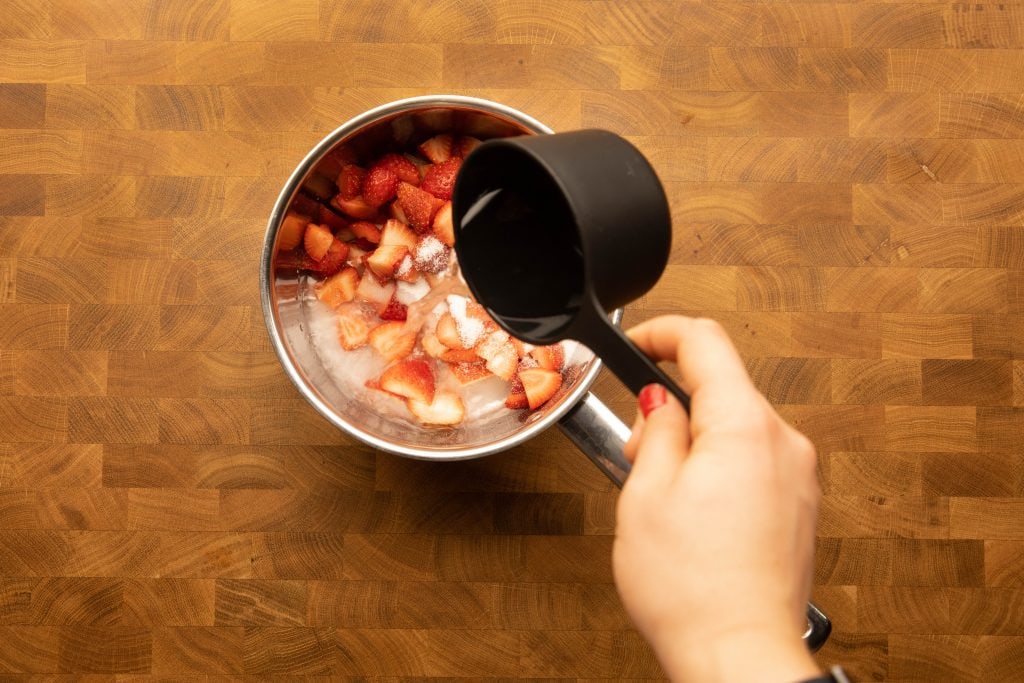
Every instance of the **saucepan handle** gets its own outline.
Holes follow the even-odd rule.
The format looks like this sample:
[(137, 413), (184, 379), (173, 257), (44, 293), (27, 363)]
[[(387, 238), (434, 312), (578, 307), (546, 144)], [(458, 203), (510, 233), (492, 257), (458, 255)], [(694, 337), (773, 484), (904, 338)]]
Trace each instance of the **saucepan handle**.
[[(625, 458), (624, 447), (630, 435), (630, 428), (624, 423), (599, 399), (589, 391), (559, 422), (560, 429), (602, 471), (618, 486), (622, 487), (631, 469), (631, 463)], [(815, 652), (826, 642), (831, 631), (831, 621), (814, 603), (808, 603), (807, 610), (808, 626), (803, 638), (810, 651)]]

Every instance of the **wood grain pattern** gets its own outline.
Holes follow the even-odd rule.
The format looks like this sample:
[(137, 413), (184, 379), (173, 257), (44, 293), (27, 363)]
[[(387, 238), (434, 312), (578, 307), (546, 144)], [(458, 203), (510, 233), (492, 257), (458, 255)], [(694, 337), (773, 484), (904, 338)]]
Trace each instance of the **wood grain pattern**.
[[(616, 491), (554, 431), (497, 458), (445, 464), (403, 460), (357, 444), (321, 419), (286, 381), (263, 329), (257, 263), (266, 219), (285, 176), (323, 134), (366, 109), (403, 97), (449, 91), (502, 101), (560, 130), (600, 126), (627, 136), (649, 157), (666, 184), (675, 223), (670, 265), (656, 287), (626, 312), (628, 325), (669, 311), (714, 317), (729, 330), (758, 388), (818, 446), (824, 497), (818, 533), (816, 597), (836, 621), (821, 663), (842, 662), (857, 680), (1021, 680), (1024, 669), (1024, 450), (1024, 11), (1019, 4), (780, 2), (453, 1), (398, 3), (324, 0), (7, 0), (0, 25), (0, 603), (0, 670), (11, 675), (203, 677), (332, 676), (419, 679), (653, 679), (662, 674), (620, 606), (609, 571)], [(617, 381), (603, 376), (594, 389), (630, 420), (634, 401)]]

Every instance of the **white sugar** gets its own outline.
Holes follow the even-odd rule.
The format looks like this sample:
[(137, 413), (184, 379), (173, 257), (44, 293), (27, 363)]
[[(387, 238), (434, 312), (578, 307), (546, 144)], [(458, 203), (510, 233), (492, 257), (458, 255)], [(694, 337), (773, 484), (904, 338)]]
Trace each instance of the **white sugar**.
[(430, 292), (430, 284), (423, 278), (418, 278), (415, 282), (411, 283), (403, 281), (398, 281), (395, 294), (395, 298), (401, 303), (408, 306), (408, 305), (425, 297)]
[(448, 295), (447, 300), (450, 313), (455, 321), (460, 340), (464, 348), (474, 348), (485, 332), (483, 321), (468, 315), (467, 310), (467, 298), (455, 295)]
[(395, 271), (395, 275), (398, 277), (402, 277), (406, 275), (412, 270), (413, 262), (408, 253), (402, 260)]
[(449, 258), (448, 249), (445, 244), (432, 235), (428, 235), (420, 240), (415, 251), (415, 264), (417, 268), (424, 272), (430, 272), (434, 273), (442, 271), (447, 267)]

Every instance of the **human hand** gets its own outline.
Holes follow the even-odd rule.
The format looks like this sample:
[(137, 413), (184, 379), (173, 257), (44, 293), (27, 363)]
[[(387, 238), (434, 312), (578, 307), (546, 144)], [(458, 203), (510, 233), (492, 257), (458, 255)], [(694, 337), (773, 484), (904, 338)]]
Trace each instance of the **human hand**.
[(820, 496), (814, 447), (808, 439), (784, 422), (755, 388), (725, 331), (714, 321), (664, 315), (629, 330), (629, 337), (654, 360), (676, 361), (692, 401), (689, 419), (677, 400), (657, 384), (646, 387), (639, 397), (641, 408), (625, 453), (635, 464), (619, 498), (613, 564), (615, 580), (624, 605), (642, 635), (651, 643), (668, 675), (674, 679), (706, 682), (747, 680), (793, 682), (821, 675), (800, 637), (806, 628), (806, 604), (810, 593), (817, 508)]

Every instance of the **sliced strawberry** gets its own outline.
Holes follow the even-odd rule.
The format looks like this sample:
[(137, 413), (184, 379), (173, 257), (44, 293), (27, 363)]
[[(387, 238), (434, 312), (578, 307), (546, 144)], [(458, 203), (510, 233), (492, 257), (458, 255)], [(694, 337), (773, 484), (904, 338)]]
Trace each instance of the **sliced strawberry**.
[(400, 180), (414, 185), (418, 185), (420, 181), (420, 174), (418, 168), (407, 158), (399, 154), (389, 153), (381, 157), (373, 166), (373, 168), (382, 167), (394, 173)]
[(452, 203), (449, 201), (443, 204), (437, 212), (433, 221), (433, 233), (440, 241), (449, 247), (454, 247), (454, 229), (452, 215)]
[(450, 249), (446, 246), (432, 234), (420, 236), (413, 254), (415, 267), (421, 272), (436, 273), (442, 272), (448, 268), (450, 259)]
[(440, 163), (448, 160), (452, 156), (453, 139), (451, 135), (447, 134), (442, 134), (431, 138), (419, 145), (418, 149), (427, 159), (433, 163)]
[(477, 354), (487, 361), (487, 369), (497, 376), (505, 380), (510, 380), (515, 374), (519, 360), (514, 348), (509, 340), (509, 335), (502, 331), (496, 331), (491, 333), (480, 342), (476, 348)]
[(461, 423), (465, 416), (465, 407), (460, 397), (452, 391), (438, 391), (432, 402), (425, 402), (410, 398), (406, 403), (409, 409), (422, 424), (441, 426), (453, 426)]
[(482, 362), (449, 362), (449, 368), (456, 379), (461, 385), (466, 385), (491, 376), (491, 374)]
[(369, 327), (359, 308), (351, 304), (338, 311), (337, 326), (339, 344), (346, 350), (353, 350), (363, 346), (367, 343), (369, 332)]
[(318, 219), (320, 224), (329, 227), (336, 235), (340, 231), (347, 229), (349, 225), (347, 221), (326, 206), (322, 204), (318, 206)]
[(365, 221), (358, 221), (351, 224), (349, 227), (355, 237), (366, 240), (371, 243), (378, 244), (381, 238), (381, 230), (373, 223)]
[(400, 183), (397, 190), (398, 198), (397, 202), (401, 207), (408, 220), (409, 225), (420, 234), (431, 229), (434, 216), (442, 204), (442, 202), (429, 193), (407, 183)]
[(326, 227), (316, 224), (311, 223), (307, 227), (303, 240), (305, 250), (310, 257), (317, 261), (322, 260), (328, 251), (335, 239), (331, 231)]
[(392, 281), (382, 285), (375, 275), (368, 270), (363, 275), (359, 283), (356, 294), (362, 300), (374, 305), (377, 309), (378, 313), (384, 309), (396, 291), (396, 285)]
[(559, 372), (538, 367), (524, 370), (519, 373), (519, 377), (523, 385), (531, 410), (538, 408), (554, 396), (562, 384), (562, 377)]
[(378, 214), (376, 208), (371, 206), (361, 197), (357, 197), (349, 199), (343, 199), (340, 194), (334, 197), (331, 201), (332, 205), (343, 213), (355, 219), (368, 220), (375, 218)]
[(367, 204), (376, 208), (395, 197), (399, 180), (396, 174), (384, 167), (376, 166), (369, 171), (363, 184), (362, 195)]
[(407, 306), (399, 302), (393, 295), (383, 311), (379, 315), (380, 319), (392, 321), (405, 321), (407, 318)]
[(529, 403), (521, 380), (517, 374), (510, 381), (510, 391), (505, 403), (506, 408), (516, 410), (529, 408)]
[(405, 323), (397, 321), (388, 321), (371, 330), (369, 334), (369, 345), (386, 360), (390, 362), (404, 358), (410, 354), (415, 346), (416, 338), (415, 333), (406, 331)]
[(278, 248), (282, 251), (287, 251), (295, 248), (303, 239), (306, 229), (310, 222), (310, 217), (289, 211), (282, 222), (278, 235)]
[(521, 359), (529, 353), (524, 342), (515, 338), (510, 336), (510, 341), (515, 349), (518, 357)]
[(435, 333), (439, 341), (450, 349), (464, 349), (468, 348), (462, 343), (457, 324), (453, 316), (449, 313), (444, 313), (438, 320)]
[(323, 259), (314, 263), (310, 269), (318, 273), (323, 276), (330, 276), (340, 271), (346, 264), (349, 249), (347, 245), (334, 238), (331, 244)]
[(408, 283), (414, 283), (421, 276), (414, 266), (412, 255), (407, 253), (395, 270), (394, 276), (397, 280), (401, 280)]
[(564, 361), (564, 351), (561, 344), (554, 344), (554, 345), (534, 347), (529, 353), (537, 362), (539, 366), (548, 370), (561, 371)]
[(416, 249), (418, 239), (416, 233), (411, 230), (408, 225), (401, 221), (393, 219), (389, 219), (385, 224), (381, 233), (380, 244), (383, 246), (404, 246), (410, 253)]
[(318, 299), (333, 308), (338, 308), (342, 305), (354, 299), (359, 280), (358, 270), (350, 266), (346, 266), (342, 270), (317, 284), (314, 289)]
[(459, 139), (456, 146), (455, 153), (460, 157), (464, 158), (470, 154), (477, 146), (481, 144), (481, 140), (471, 136), (464, 136)]
[(402, 245), (395, 246), (385, 245), (381, 245), (369, 256), (366, 262), (368, 268), (383, 281), (393, 277), (401, 262), (405, 259), (408, 254), (408, 249)]
[(379, 382), (382, 389), (396, 395), (429, 404), (435, 399), (435, 385), (434, 378), (429, 365), (426, 361), (417, 359), (408, 359), (397, 363), (386, 369), (381, 376)]
[(481, 359), (476, 353), (474, 349), (447, 349), (440, 355), (440, 359), (449, 363), (479, 363)]
[(403, 223), (408, 223), (407, 217), (397, 201), (393, 201), (388, 205), (389, 207), (388, 212), (391, 217)]
[(462, 162), (461, 157), (452, 157), (446, 161), (429, 167), (420, 185), (421, 189), (440, 199), (447, 200), (451, 199), (456, 177)]
[(364, 260), (370, 250), (364, 249), (362, 244), (361, 245), (354, 242), (349, 244), (349, 253), (347, 259), (348, 264), (360, 270), (365, 266)]
[(449, 348), (439, 341), (435, 335), (431, 333), (425, 333), (421, 338), (421, 344), (424, 351), (432, 357), (439, 358), (446, 352), (450, 350)]
[(343, 167), (338, 177), (337, 182), (340, 197), (345, 200), (353, 199), (360, 195), (367, 174), (367, 170), (352, 164)]

